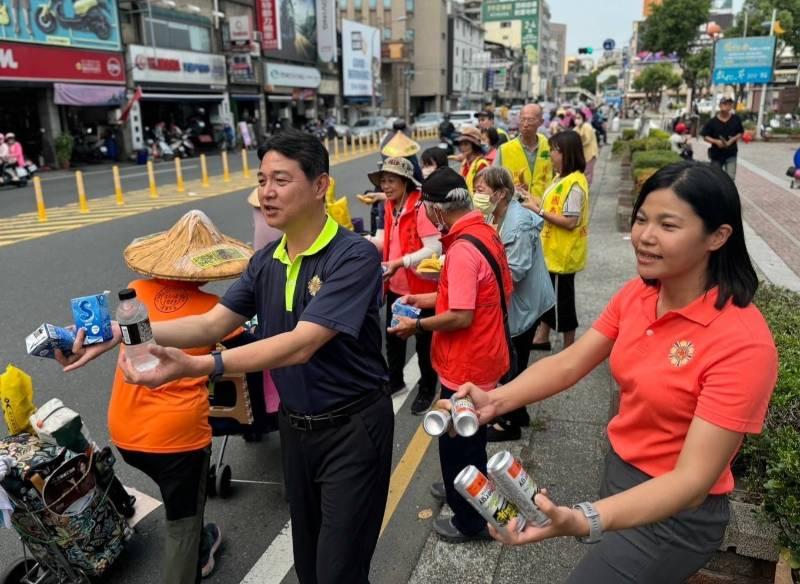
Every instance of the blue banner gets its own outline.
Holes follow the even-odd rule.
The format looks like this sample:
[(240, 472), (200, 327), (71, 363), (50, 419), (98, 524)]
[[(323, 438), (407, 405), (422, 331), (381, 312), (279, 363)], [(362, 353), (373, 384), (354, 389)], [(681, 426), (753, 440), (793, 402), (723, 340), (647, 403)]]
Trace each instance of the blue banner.
[(746, 83), (761, 84), (769, 83), (772, 78), (775, 47), (775, 37), (745, 37), (719, 40), (716, 44), (713, 79), (713, 83), (728, 84)]

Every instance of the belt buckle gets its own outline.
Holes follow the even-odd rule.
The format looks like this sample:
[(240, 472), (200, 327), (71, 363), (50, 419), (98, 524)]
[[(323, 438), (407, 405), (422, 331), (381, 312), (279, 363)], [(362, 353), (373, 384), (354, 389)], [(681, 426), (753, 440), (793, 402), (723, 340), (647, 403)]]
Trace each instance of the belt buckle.
[(302, 417), (302, 418), (304, 422), (303, 426), (305, 427), (301, 428), (306, 431), (311, 431), (313, 430), (312, 423), (312, 416), (308, 415)]

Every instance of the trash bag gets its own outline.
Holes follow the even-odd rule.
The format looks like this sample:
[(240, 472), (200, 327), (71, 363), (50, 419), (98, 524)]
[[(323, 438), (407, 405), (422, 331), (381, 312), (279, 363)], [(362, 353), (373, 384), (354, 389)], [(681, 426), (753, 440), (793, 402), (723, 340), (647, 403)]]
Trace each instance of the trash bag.
[(327, 210), (330, 216), (340, 225), (351, 231), (354, 229), (352, 222), (347, 199), (346, 197), (342, 197), (331, 204), (327, 205)]
[(0, 377), (0, 404), (2, 404), (3, 415), (10, 435), (16, 435), (22, 433), (33, 433), (33, 429), (30, 424), (29, 418), (37, 410), (33, 403), (33, 389), (31, 377), (23, 371), (9, 364), (5, 372)]

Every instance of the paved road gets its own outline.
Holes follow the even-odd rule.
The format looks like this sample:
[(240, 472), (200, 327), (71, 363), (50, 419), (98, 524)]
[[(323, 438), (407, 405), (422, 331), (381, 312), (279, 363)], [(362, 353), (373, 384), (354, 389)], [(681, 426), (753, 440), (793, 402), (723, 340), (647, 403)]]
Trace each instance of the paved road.
[[(36, 404), (57, 396), (80, 413), (98, 444), (107, 444), (106, 407), (115, 361), (111, 354), (74, 374), (64, 376), (54, 362), (26, 356), (23, 337), (43, 321), (59, 323), (70, 321), (69, 298), (106, 289), (118, 291), (136, 276), (122, 262), (122, 250), (133, 238), (166, 229), (191, 208), (203, 209), (224, 233), (248, 241), (252, 238), (251, 212), (244, 199), (249, 189), (209, 199), (200, 200), (1, 247), (0, 264), (3, 268), (0, 310), (4, 316), (0, 347), (0, 366), (11, 362), (27, 371), (34, 379)], [(234, 477), (268, 484), (237, 484), (231, 499), (210, 499), (206, 517), (221, 524), (226, 543), (215, 574), (208, 582), (235, 584), (241, 582), (268, 549), (270, 554), (259, 565), (273, 568), (271, 572), (252, 573), (250, 581), (268, 584), (295, 581), (291, 566), (291, 552), (283, 531), (289, 515), (279, 485), (282, 481), (278, 437), (273, 434), (260, 443), (246, 443), (238, 437), (230, 440), (225, 461), (232, 466)], [(410, 400), (396, 399), (398, 407), (394, 454), (396, 510), (380, 541), (373, 566), (372, 581), (382, 583), (407, 582), (430, 529), (430, 520), (419, 520), (418, 513), (431, 505), (426, 488), (439, 467), (432, 455), (424, 456), (429, 442), (417, 434), (420, 420), (409, 413)], [(159, 508), (139, 522), (136, 535), (113, 574), (112, 581), (121, 584), (141, 584), (157, 582), (162, 547), (163, 513)], [(354, 194), (367, 188), (366, 172), (375, 168), (377, 154), (333, 167), (339, 194)], [(32, 196), (23, 189), (0, 191), (0, 216), (33, 210)], [(48, 205), (73, 201), (68, 176), (53, 175), (43, 182)], [(159, 498), (153, 484), (140, 473), (120, 463), (118, 473), (124, 483), (147, 495), (142, 501)], [(85, 173), (90, 196), (105, 196), (111, 193), (109, 170), (100, 169), (97, 174)], [(21, 550), (12, 532), (0, 530), (0, 572)], [(123, 171), (133, 188), (145, 188), (146, 180), (134, 166)], [(352, 215), (365, 217), (368, 209), (350, 197)], [(207, 286), (210, 291), (223, 292), (226, 284)], [(408, 364), (409, 379), (414, 379), (414, 361)], [(192, 177), (190, 163), (185, 165), (188, 180)], [(217, 453), (220, 440), (214, 440), (214, 448)]]

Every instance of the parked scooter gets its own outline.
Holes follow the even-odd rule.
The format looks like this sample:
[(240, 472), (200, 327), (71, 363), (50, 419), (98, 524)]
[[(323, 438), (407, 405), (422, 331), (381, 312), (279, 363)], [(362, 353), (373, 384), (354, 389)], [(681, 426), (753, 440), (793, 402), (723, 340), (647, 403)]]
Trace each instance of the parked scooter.
[(85, 30), (92, 31), (100, 40), (108, 40), (111, 36), (112, 31), (110, 21), (104, 10), (108, 10), (104, 0), (76, 0), (73, 4), (74, 16), (70, 17), (65, 14), (64, 6), (65, 0), (48, 0), (45, 4), (36, 9), (35, 18), (38, 27), (47, 35), (52, 34), (58, 26), (69, 29)]
[(24, 167), (20, 167), (15, 164), (7, 163), (3, 163), (0, 172), (0, 186), (6, 186), (13, 185), (19, 188), (25, 187), (29, 179), (29, 173)]
[(194, 154), (195, 147), (190, 138), (190, 134), (186, 132), (181, 134), (173, 134), (169, 142), (169, 149), (177, 156), (184, 158), (192, 157)]

